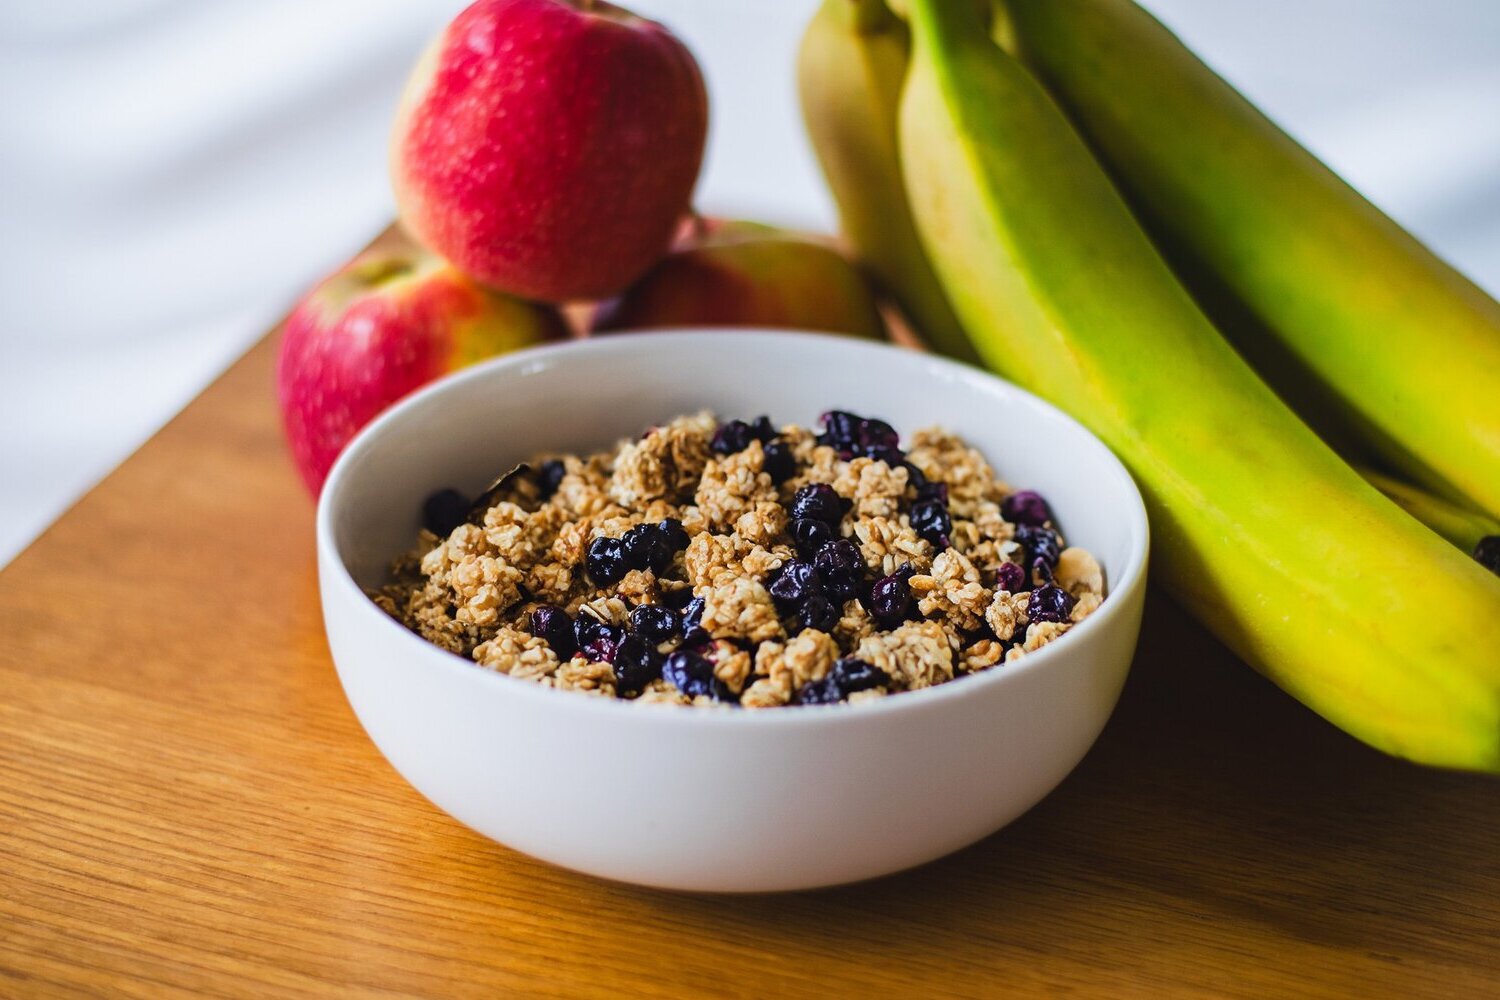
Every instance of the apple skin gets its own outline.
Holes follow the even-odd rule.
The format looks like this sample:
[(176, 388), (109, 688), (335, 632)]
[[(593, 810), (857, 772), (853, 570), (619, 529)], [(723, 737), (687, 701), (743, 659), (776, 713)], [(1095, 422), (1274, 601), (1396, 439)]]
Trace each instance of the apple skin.
[(311, 493), (317, 495), (337, 455), (358, 430), (394, 402), (441, 375), (503, 352), (569, 337), (569, 328), (555, 307), (510, 298), (482, 288), (439, 259), (423, 253), (373, 251), (351, 261), (302, 299), (287, 319), (281, 341), (276, 376), (284, 427), (295, 464)]
[(678, 220), (687, 211), (703, 155), (708, 116), (704, 81), (690, 52), (664, 27), (597, 0), (585, 10), (566, 0), (480, 0), (459, 14), (424, 54), (406, 87), (392, 136), (391, 171), (402, 223), (417, 240), (487, 286), (529, 299), (558, 302), (614, 295), (645, 271), (667, 247)]
[(698, 326), (750, 326), (820, 330), (883, 340), (886, 331), (870, 283), (855, 265), (827, 243), (811, 237), (750, 222), (698, 218), (686, 229), (674, 248), (621, 296), (599, 306), (590, 325), (595, 333), (641, 329)]

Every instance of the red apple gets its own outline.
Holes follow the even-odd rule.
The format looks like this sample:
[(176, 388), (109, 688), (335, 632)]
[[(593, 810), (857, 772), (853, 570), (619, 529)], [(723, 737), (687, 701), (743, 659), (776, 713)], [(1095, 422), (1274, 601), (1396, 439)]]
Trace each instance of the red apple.
[(750, 222), (698, 219), (679, 240), (676, 247), (621, 296), (599, 306), (591, 327), (597, 332), (663, 327), (702, 326), (763, 326), (839, 332), (880, 339), (885, 330), (871, 287), (858, 268), (829, 244), (811, 237)]
[(316, 495), (340, 450), (356, 432), (389, 405), (438, 376), (496, 354), (568, 336), (568, 328), (555, 307), (513, 299), (482, 288), (439, 259), (424, 253), (375, 251), (361, 256), (321, 283), (298, 304), (286, 322), (278, 360), (277, 383), (285, 431), (297, 466), (309, 489)]
[(423, 55), (403, 96), (392, 139), (392, 174), (402, 222), (417, 239), (480, 282), (526, 298), (557, 302), (613, 295), (639, 276), (666, 249), (677, 221), (687, 209), (701, 162), (707, 127), (707, 95), (691, 53), (666, 28), (599, 0), (480, 0), (459, 14)]

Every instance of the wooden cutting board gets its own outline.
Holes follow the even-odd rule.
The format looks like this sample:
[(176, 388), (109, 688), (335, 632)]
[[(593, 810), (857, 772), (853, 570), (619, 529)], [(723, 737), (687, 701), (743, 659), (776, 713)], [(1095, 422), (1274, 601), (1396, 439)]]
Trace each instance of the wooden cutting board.
[(919, 870), (858, 886), (804, 894), (740, 898), (670, 894), (605, 883), (538, 863), (472, 833), (428, 804), (383, 762), (344, 703), (321, 632), (313, 553), (313, 509), (283, 451), (272, 385), (274, 331), (0, 574), (0, 997), (74, 995), (774, 996), (1500, 996), (1500, 782), (1415, 768), (1370, 751), (1322, 722), (1238, 662), (1159, 593), (1151, 596), (1140, 653), (1116, 716), (1078, 771), (1030, 814), (982, 843)]

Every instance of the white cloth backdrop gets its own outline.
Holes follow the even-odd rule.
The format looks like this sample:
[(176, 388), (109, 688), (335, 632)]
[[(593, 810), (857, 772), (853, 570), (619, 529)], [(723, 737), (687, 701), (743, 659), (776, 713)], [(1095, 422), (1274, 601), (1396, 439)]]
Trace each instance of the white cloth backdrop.
[[(382, 227), (392, 212), (384, 168), (385, 129), (406, 69), (427, 37), (462, 5), (461, 0), (6, 0), (0, 10), (0, 565), (209, 381), (319, 275), (331, 269)], [(1312, 0), (1149, 0), (1152, 7), (1244, 90), (1372, 197), (1492, 290), (1500, 290), (1500, 4), (1490, 0)], [(631, 7), (674, 25), (705, 65), (714, 104), (710, 154), (698, 201), (710, 209), (827, 228), (833, 213), (801, 133), (790, 70), (794, 45), (814, 0), (637, 0)]]

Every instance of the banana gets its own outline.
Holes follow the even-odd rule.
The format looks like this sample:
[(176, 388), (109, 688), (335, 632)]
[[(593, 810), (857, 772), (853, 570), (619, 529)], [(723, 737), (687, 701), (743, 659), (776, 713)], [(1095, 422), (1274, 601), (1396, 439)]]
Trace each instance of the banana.
[(884, 0), (824, 0), (805, 30), (798, 57), (799, 90), (806, 129), (839, 209), (841, 230), (861, 261), (902, 309), (930, 346), (945, 354), (972, 362), (978, 359), (922, 251), (904, 196), (897, 150), (896, 121), (900, 90), (906, 69), (908, 43), (906, 26), (887, 9)]
[(1284, 389), (1297, 405), (1333, 413), (1377, 454), (1438, 492), (1468, 500), (1500, 518), (1500, 305), (1393, 222), (1259, 112), (1132, 0), (1006, 0), (1012, 37), (1022, 56), (1066, 108), (1151, 227), (1209, 273), (1211, 279), (1260, 322), (1239, 344), (1269, 375), (1290, 372)]
[(1066, 117), (1026, 68), (988, 39), (982, 16), (953, 0), (906, 0), (914, 47), (900, 111), (900, 151), (907, 191), (923, 244), (965, 328), (990, 366), (1066, 409), (1100, 435), (1132, 469), (1150, 508), (1155, 577), (1238, 654), (1330, 721), (1390, 754), (1433, 765), (1500, 773), (1500, 581), (1400, 510), (1348, 467), (1265, 385), (1211, 325), (1176, 279)]
[(1368, 468), (1358, 467), (1360, 474), (1404, 510), (1463, 551), (1467, 552), (1493, 572), (1500, 574), (1500, 521), (1452, 503), (1405, 482)]

